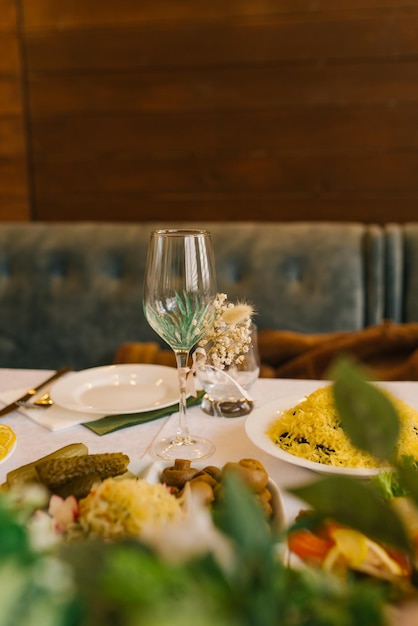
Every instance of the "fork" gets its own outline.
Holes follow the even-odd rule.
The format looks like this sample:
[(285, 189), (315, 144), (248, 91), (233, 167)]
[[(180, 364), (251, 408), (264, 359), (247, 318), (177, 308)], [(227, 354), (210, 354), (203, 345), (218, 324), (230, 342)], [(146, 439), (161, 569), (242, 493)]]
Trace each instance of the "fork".
[(18, 401), (17, 404), (21, 407), (31, 409), (43, 409), (48, 408), (53, 405), (53, 401), (48, 392), (42, 395), (42, 396), (35, 400), (22, 401)]

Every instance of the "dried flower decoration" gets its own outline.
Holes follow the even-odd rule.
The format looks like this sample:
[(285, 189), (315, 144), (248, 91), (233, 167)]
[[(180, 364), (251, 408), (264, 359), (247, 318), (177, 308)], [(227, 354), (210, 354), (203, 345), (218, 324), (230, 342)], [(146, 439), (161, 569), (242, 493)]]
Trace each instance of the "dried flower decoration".
[(204, 351), (207, 359), (210, 359), (211, 363), (215, 368), (222, 369), (231, 365), (238, 364), (243, 360), (243, 356), (249, 349), (251, 342), (251, 331), (252, 317), (254, 314), (254, 308), (250, 305), (246, 303), (240, 303), (234, 304), (227, 301), (227, 295), (221, 293), (216, 296), (214, 303), (215, 313), (214, 322), (207, 332), (198, 344), (199, 349)]

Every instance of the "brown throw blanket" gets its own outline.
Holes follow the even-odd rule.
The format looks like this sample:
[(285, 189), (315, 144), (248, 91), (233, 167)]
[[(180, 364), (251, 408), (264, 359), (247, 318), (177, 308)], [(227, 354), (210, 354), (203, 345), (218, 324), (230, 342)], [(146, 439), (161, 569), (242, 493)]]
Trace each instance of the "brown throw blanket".
[(155, 342), (126, 342), (121, 345), (117, 351), (114, 360), (114, 364), (129, 363), (135, 363), (154, 364), (170, 366), (176, 367), (174, 351), (163, 349)]
[[(377, 380), (418, 380), (418, 323), (398, 324), (391, 322), (384, 322), (383, 324), (357, 331), (338, 332), (327, 334), (305, 334), (281, 330), (261, 330), (258, 334), (258, 340), (261, 363), (260, 377), (307, 379), (325, 379), (332, 363), (339, 356), (348, 355), (365, 367), (370, 374), (370, 378)], [(122, 344), (115, 355), (114, 363), (151, 363), (175, 366), (174, 351), (163, 349), (155, 342), (144, 343), (132, 342)]]
[(391, 322), (385, 322), (382, 324), (357, 331), (310, 335), (305, 335), (289, 331), (273, 330), (265, 330), (259, 331), (258, 341), (264, 376), (301, 379), (325, 379), (333, 361), (339, 356), (350, 356), (363, 366), (374, 380), (418, 380), (418, 323), (398, 324)]

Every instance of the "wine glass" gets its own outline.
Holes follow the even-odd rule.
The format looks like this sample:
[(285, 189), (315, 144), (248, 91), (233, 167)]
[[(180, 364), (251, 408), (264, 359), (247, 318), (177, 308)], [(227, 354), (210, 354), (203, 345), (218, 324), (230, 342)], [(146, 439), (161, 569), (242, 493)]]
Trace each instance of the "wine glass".
[(216, 279), (213, 247), (210, 233), (204, 230), (194, 229), (172, 229), (152, 231), (149, 244), (145, 277), (143, 306), (146, 319), (152, 328), (175, 352), (179, 384), (179, 421), (176, 436), (154, 442), (152, 449), (153, 454), (164, 459), (183, 458), (189, 460), (206, 458), (214, 452), (215, 448), (211, 441), (189, 434), (186, 415), (187, 375), (191, 375), (189, 367), (190, 351), (206, 332), (208, 325), (212, 323), (215, 315), (214, 302), (216, 295)]

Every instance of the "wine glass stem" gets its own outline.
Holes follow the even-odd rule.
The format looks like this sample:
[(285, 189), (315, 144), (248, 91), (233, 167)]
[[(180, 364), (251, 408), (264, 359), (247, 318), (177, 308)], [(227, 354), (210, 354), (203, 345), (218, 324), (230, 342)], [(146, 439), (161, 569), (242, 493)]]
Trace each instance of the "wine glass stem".
[(187, 407), (187, 375), (189, 371), (188, 365), (189, 355), (189, 351), (185, 350), (175, 350), (175, 354), (178, 374), (180, 395), (179, 402), (179, 422), (177, 432), (177, 439), (179, 443), (187, 443), (190, 439), (190, 435), (187, 423), (186, 413)]

